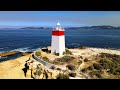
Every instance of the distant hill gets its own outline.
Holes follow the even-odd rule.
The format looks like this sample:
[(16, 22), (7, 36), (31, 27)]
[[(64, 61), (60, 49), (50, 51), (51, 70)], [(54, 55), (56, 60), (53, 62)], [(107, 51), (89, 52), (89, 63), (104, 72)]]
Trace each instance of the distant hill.
[(79, 29), (77, 30), (81, 29), (79, 30), (84, 29), (92, 30), (96, 29), (94, 30), (101, 29), (120, 29), (120, 27), (108, 26), (85, 26), (83, 27), (69, 27), (66, 29)]
[(50, 27), (22, 27), (24, 28), (19, 28), (22, 29), (53, 29)]
[[(87, 30), (91, 30), (104, 29), (120, 29), (120, 25), (119, 27), (111, 26), (104, 25), (102, 26), (91, 26), (77, 27), (65, 27), (65, 29), (69, 29), (82, 30), (80, 29), (84, 30), (82, 29)], [(19, 28), (22, 29), (52, 29), (52, 27), (22, 27), (24, 28)]]

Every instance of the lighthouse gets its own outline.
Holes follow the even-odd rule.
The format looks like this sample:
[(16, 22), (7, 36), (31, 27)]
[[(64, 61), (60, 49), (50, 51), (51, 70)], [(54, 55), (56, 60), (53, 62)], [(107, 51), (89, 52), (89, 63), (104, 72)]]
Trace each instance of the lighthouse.
[(58, 52), (59, 56), (64, 54), (63, 53), (65, 50), (65, 41), (64, 30), (65, 29), (61, 28), (59, 21), (56, 26), (57, 27), (53, 29), (52, 32), (52, 36), (51, 49), (51, 53), (54, 54), (56, 53), (57, 54)]

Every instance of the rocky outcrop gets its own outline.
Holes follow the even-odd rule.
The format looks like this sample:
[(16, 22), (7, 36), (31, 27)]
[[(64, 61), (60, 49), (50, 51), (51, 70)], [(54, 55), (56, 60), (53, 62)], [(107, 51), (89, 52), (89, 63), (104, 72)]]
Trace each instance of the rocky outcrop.
[(29, 67), (29, 69), (27, 69), (26, 77), (29, 78), (30, 77), (34, 79), (56, 79), (59, 74), (60, 72), (61, 74), (61, 70), (57, 70), (51, 69), (38, 62), (34, 60), (30, 60), (26, 61), (26, 62)]

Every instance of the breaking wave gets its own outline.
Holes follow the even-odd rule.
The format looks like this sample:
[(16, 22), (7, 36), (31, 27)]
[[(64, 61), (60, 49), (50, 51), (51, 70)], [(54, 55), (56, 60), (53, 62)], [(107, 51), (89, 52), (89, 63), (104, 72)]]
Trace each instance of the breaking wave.
[(8, 57), (7, 56), (5, 57), (0, 57), (0, 59), (4, 59)]
[(0, 54), (7, 52), (5, 51), (0, 51)]
[(26, 48), (20, 48), (12, 50), (10, 51), (15, 51), (24, 53), (27, 52), (32, 52), (38, 49), (41, 49), (39, 48), (33, 49), (29, 47), (24, 47)]
[(27, 48), (20, 48), (12, 50), (10, 51), (16, 51), (21, 52), (25, 53), (23, 52), (29, 52), (29, 47), (25, 47)]

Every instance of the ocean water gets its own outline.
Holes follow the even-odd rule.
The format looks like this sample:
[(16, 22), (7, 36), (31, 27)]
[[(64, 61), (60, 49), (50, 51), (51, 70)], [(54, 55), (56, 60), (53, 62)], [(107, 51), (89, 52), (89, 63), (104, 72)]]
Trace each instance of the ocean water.
[[(2, 30), (1, 28), (0, 33), (0, 53), (6, 52), (9, 51), (17, 51), (22, 52), (35, 51), (37, 49), (44, 47), (50, 46), (51, 44), (51, 30), (42, 30), (44, 29), (38, 30), (34, 30), (22, 29), (18, 29), (14, 30), (10, 29)], [(120, 30), (87, 30), (78, 30), (66, 29), (65, 32), (65, 43), (67, 48), (74, 48), (82, 46), (98, 47), (103, 48), (113, 48), (120, 49)]]

